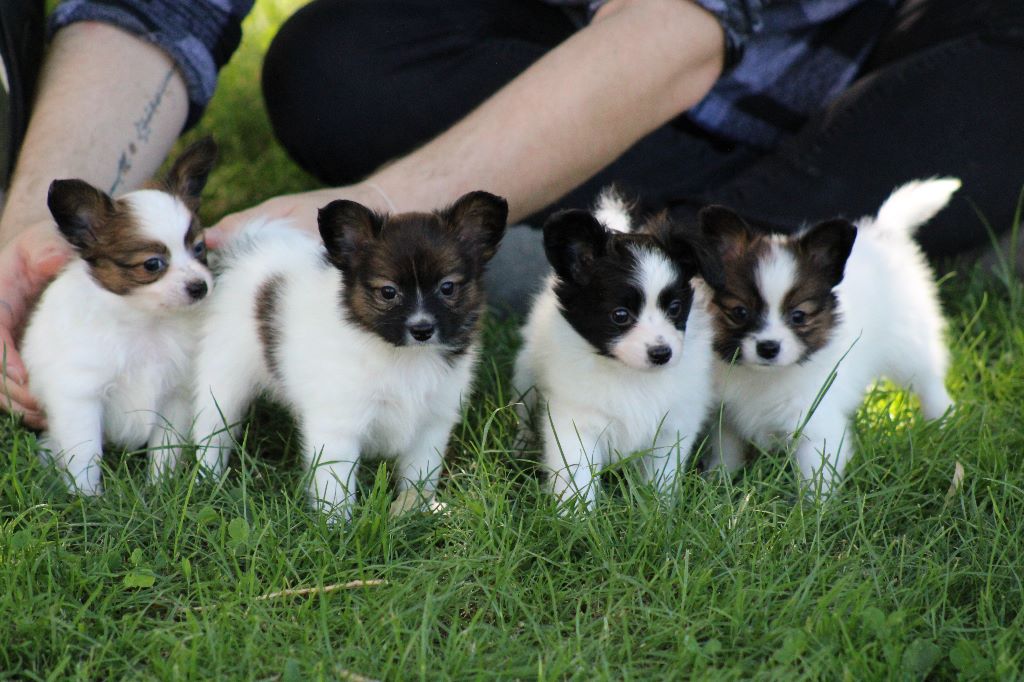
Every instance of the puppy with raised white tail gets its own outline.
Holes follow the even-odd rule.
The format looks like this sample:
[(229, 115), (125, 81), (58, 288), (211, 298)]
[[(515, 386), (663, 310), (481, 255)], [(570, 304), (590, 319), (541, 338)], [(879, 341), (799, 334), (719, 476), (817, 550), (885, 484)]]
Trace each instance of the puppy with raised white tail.
[(862, 218), (855, 225), (840, 219), (821, 223), (790, 236), (766, 235), (752, 230), (738, 215), (722, 207), (707, 207), (699, 216), (704, 235), (722, 258), (725, 280), (715, 288), (712, 309), (715, 315), (716, 385), (723, 401), (722, 422), (713, 427), (711, 465), (722, 465), (731, 470), (741, 466), (748, 441), (762, 447), (790, 443), (796, 433), (795, 458), (804, 481), (827, 493), (837, 481), (853, 452), (851, 420), (871, 383), (885, 376), (917, 392), (926, 419), (941, 418), (953, 405), (944, 383), (950, 356), (944, 339), (945, 325), (932, 272), (912, 237), (917, 228), (943, 208), (961, 183), (954, 178), (912, 182), (897, 189), (882, 205), (876, 217)]
[(564, 502), (581, 501), (590, 507), (595, 501), (598, 472), (616, 459), (641, 451), (644, 475), (662, 490), (669, 489), (690, 455), (713, 401), (711, 327), (703, 285), (695, 276), (717, 283), (720, 273), (699, 243), (660, 216), (634, 232), (624, 202), (611, 192), (604, 193), (594, 214), (577, 209), (554, 214), (544, 226), (545, 250), (555, 272), (536, 299), (523, 332), (524, 344), (516, 362), (514, 382), (543, 439), (543, 460), (554, 494)]
[(300, 232), (280, 225), (254, 226), (230, 247), (205, 326), (197, 361), (197, 419), (195, 428), (202, 465), (213, 474), (223, 472), (244, 412), (257, 395), (265, 392), (285, 405), (298, 420), (306, 466), (311, 470), (309, 491), (318, 508), (336, 521), (349, 519), (354, 498), (357, 466), (364, 453), (396, 458), (399, 490), (418, 488), (427, 499), (436, 489), (448, 440), (470, 386), (479, 344), (479, 325), (485, 306), (482, 276), (504, 233), (508, 206), (502, 198), (475, 191), (457, 200), (451, 207), (431, 213), (378, 214), (353, 201), (337, 200), (320, 209), (318, 220), (323, 244)]
[(130, 449), (145, 445), (150, 449), (150, 472), (154, 477), (175, 464), (187, 439), (192, 416), (191, 363), (198, 323), (197, 306), (214, 284), (207, 265), (203, 231), (196, 215), (200, 193), (216, 158), (216, 145), (208, 138), (189, 147), (172, 166), (161, 189), (142, 189), (116, 199), (80, 180), (55, 180), (49, 189), (48, 204), (60, 232), (77, 254), (42, 295), (23, 339), (23, 354), (32, 389), (47, 414), (48, 428), (40, 443), (62, 469), (68, 486), (87, 495), (102, 492), (100, 462), (104, 440)]

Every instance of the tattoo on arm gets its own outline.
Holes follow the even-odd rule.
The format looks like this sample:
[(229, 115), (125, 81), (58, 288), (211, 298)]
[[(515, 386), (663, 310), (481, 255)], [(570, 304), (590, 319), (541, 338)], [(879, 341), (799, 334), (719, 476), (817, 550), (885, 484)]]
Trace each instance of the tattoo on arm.
[(108, 192), (114, 196), (124, 181), (127, 174), (131, 169), (133, 160), (141, 144), (148, 143), (152, 131), (151, 124), (160, 106), (174, 74), (173, 67), (167, 73), (154, 94), (147, 103), (140, 118), (134, 122), (135, 134), (134, 138), (121, 153), (118, 160), (115, 178)]

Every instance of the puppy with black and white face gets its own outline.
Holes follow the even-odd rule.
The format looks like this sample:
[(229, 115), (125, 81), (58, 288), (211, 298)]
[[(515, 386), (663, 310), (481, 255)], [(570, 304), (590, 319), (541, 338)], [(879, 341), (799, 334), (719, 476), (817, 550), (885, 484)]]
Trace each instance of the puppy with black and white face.
[(28, 326), (22, 345), (31, 388), (47, 412), (49, 428), (41, 443), (64, 471), (68, 485), (87, 495), (101, 492), (100, 459), (104, 440), (125, 447), (149, 446), (152, 477), (176, 463), (191, 423), (191, 364), (198, 321), (197, 304), (204, 300), (214, 281), (207, 266), (203, 231), (196, 215), (200, 193), (216, 158), (216, 146), (207, 138), (188, 148), (174, 164), (160, 189), (137, 190), (116, 199), (80, 180), (55, 180), (49, 189), (48, 204), (59, 231), (78, 254), (46, 290)]
[[(725, 276), (713, 297), (716, 385), (724, 401), (723, 424), (714, 426), (712, 462), (733, 469), (741, 465), (747, 441), (765, 447), (788, 440), (799, 431), (794, 453), (803, 479), (827, 492), (839, 477), (853, 451), (850, 424), (868, 385), (885, 376), (918, 392), (926, 419), (941, 417), (953, 405), (944, 385), (949, 355), (944, 339), (945, 324), (931, 270), (913, 239), (914, 231), (944, 207), (961, 183), (953, 178), (908, 183), (894, 192), (875, 216), (852, 223), (841, 220), (826, 221), (791, 236), (769, 235), (752, 230), (738, 215), (722, 207), (708, 207), (699, 214), (702, 230), (723, 261)], [(827, 389), (817, 406), (813, 406), (822, 390)]]
[(596, 496), (596, 478), (601, 469), (618, 457), (644, 450), (643, 465), (646, 477), (664, 490), (672, 486), (677, 471), (685, 464), (712, 403), (712, 373), (711, 330), (701, 277), (717, 283), (720, 273), (699, 242), (659, 216), (634, 232), (624, 203), (615, 194), (604, 193), (595, 214), (578, 210), (555, 213), (544, 227), (545, 248), (555, 273), (535, 302), (523, 331), (524, 344), (516, 363), (514, 382), (542, 435), (544, 463), (555, 495), (564, 501), (579, 500), (591, 506)]
[(264, 391), (288, 407), (299, 422), (313, 501), (334, 521), (348, 519), (354, 499), (356, 467), (363, 453), (396, 458), (399, 489), (419, 487), (426, 498), (435, 491), (450, 433), (460, 415), (461, 399), (468, 393), (478, 348), (479, 324), (485, 305), (482, 276), (503, 235), (507, 217), (506, 201), (483, 191), (465, 195), (448, 208), (430, 213), (377, 214), (354, 202), (339, 199), (319, 211), (319, 225), (323, 243), (281, 224), (251, 225), (230, 248), (205, 326), (198, 358), (196, 433), (203, 465), (209, 472), (222, 473), (243, 413), (256, 395)]

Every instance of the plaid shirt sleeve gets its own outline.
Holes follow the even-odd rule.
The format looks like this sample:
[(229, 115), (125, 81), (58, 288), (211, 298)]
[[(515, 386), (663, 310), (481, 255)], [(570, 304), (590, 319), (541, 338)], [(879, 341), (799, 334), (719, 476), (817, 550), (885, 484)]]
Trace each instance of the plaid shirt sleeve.
[(64, 26), (80, 21), (97, 21), (112, 24), (158, 46), (170, 55), (184, 79), (188, 92), (190, 107), (186, 127), (191, 127), (199, 118), (214, 93), (219, 69), (225, 65), (241, 41), (241, 21), (251, 9), (254, 0), (64, 0), (53, 12), (49, 21), (50, 36)]
[[(821, 110), (853, 81), (876, 42), (898, 0), (691, 0), (715, 16), (724, 30), (726, 46), (725, 68), (719, 79), (704, 99), (687, 112), (688, 117), (701, 128), (719, 137), (761, 148), (769, 148), (799, 129), (811, 114)], [(608, 0), (545, 0), (552, 4), (594, 12)]]

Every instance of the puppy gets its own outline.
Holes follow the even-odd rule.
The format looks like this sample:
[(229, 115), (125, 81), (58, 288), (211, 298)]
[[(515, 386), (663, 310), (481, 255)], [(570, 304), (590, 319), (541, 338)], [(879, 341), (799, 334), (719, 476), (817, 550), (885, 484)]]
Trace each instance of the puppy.
[(644, 476), (663, 490), (670, 489), (677, 471), (685, 464), (713, 401), (711, 331), (703, 283), (690, 284), (697, 275), (719, 286), (721, 273), (699, 244), (660, 216), (633, 232), (629, 215), (620, 198), (606, 191), (595, 213), (579, 210), (562, 211), (552, 216), (544, 226), (545, 250), (555, 272), (534, 303), (523, 331), (524, 344), (515, 364), (514, 385), (537, 422), (543, 443), (543, 461), (554, 494), (564, 502), (580, 501), (591, 507), (595, 499), (597, 474), (615, 459), (643, 450)]
[(88, 495), (101, 493), (100, 461), (104, 439), (125, 448), (150, 447), (150, 473), (154, 477), (175, 464), (191, 423), (191, 362), (197, 325), (197, 304), (205, 298), (213, 283), (207, 264), (203, 230), (196, 216), (200, 193), (216, 158), (216, 147), (209, 138), (190, 146), (172, 166), (162, 189), (142, 189), (116, 199), (80, 180), (55, 180), (50, 187), (47, 203), (60, 232), (78, 254), (45, 291), (26, 330), (22, 352), (30, 378), (30, 388), (47, 413), (49, 427), (41, 442), (62, 469), (68, 486)]
[(945, 327), (933, 275), (913, 237), (915, 230), (943, 208), (960, 184), (955, 178), (910, 182), (893, 193), (874, 218), (861, 218), (855, 225), (842, 220), (824, 222), (791, 236), (765, 235), (753, 231), (735, 214), (722, 207), (708, 207), (699, 214), (703, 233), (723, 259), (725, 274), (723, 285), (715, 287), (713, 302), (717, 388), (724, 402), (721, 427), (713, 430), (712, 462), (733, 469), (741, 465), (747, 440), (763, 447), (795, 438), (795, 457), (804, 481), (811, 483), (820, 479), (822, 492), (830, 491), (853, 452), (851, 422), (868, 386), (883, 375), (918, 392), (925, 418), (941, 418), (953, 404), (943, 383), (950, 357), (944, 341)]
[(439, 212), (379, 215), (352, 201), (336, 200), (319, 211), (321, 244), (297, 231), (273, 224), (252, 230), (229, 253), (206, 321), (197, 360), (197, 424), (201, 461), (209, 472), (222, 473), (242, 414), (256, 395), (265, 391), (288, 407), (298, 419), (306, 465), (311, 471), (309, 491), (317, 507), (335, 521), (348, 519), (354, 498), (356, 466), (364, 453), (396, 457), (399, 489), (421, 486), (425, 498), (435, 491), (449, 434), (460, 416), (461, 399), (468, 393), (479, 344), (479, 323), (486, 303), (481, 278), (503, 235), (507, 217), (507, 202), (486, 192), (473, 192)]

